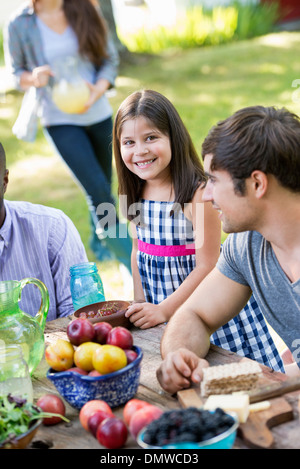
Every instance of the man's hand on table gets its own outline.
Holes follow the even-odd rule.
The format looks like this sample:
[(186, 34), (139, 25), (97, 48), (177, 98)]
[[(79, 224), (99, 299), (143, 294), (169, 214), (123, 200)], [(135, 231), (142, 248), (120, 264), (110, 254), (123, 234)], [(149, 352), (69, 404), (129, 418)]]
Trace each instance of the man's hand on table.
[(194, 353), (186, 349), (182, 348), (176, 351), (168, 353), (157, 371), (157, 378), (162, 388), (169, 393), (173, 394), (182, 389), (190, 387), (191, 383), (200, 383), (203, 376), (202, 369), (209, 366), (208, 362), (204, 359), (200, 358)]

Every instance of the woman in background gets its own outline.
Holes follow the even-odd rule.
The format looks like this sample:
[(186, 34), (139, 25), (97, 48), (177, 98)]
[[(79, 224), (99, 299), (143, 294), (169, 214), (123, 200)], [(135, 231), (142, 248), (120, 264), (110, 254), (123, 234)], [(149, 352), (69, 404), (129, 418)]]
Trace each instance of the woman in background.
[[(14, 13), (8, 24), (5, 34), (5, 51), (6, 61), (14, 77), (15, 87), (24, 91), (34, 87), (39, 101), (38, 114), (46, 136), (54, 146), (72, 172), (75, 178), (84, 190), (87, 197), (93, 229), (91, 247), (99, 260), (115, 257), (130, 270), (131, 239), (127, 237), (118, 238), (119, 230), (119, 222), (114, 210), (109, 210), (110, 220), (107, 216), (100, 218), (107, 213), (99, 204), (115, 204), (111, 191), (112, 169), (112, 149), (111, 145), (112, 127), (112, 110), (105, 92), (113, 86), (117, 75), (118, 56), (113, 44), (108, 35), (105, 21), (91, 0), (31, 0)], [(76, 61), (79, 73), (88, 87), (88, 97), (83, 107), (77, 112), (64, 112), (54, 103), (51, 88), (56, 76), (58, 63), (66, 64), (70, 57)], [(105, 229), (108, 224), (109, 230)]]

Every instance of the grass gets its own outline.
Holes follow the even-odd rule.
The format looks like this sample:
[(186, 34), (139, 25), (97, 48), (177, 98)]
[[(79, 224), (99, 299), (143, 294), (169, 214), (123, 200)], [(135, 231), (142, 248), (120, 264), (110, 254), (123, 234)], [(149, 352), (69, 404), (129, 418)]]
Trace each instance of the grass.
[[(166, 95), (175, 105), (182, 117), (200, 153), (201, 144), (209, 129), (219, 120), (225, 118), (241, 107), (260, 104), (265, 105), (284, 106), (300, 115), (300, 99), (295, 99), (297, 89), (292, 86), (293, 81), (300, 79), (300, 64), (298, 58), (300, 42), (300, 33), (281, 32), (249, 40), (211, 47), (205, 47), (174, 52), (166, 52), (158, 56), (141, 57), (140, 63), (123, 67), (117, 80), (116, 92), (110, 99), (114, 112), (125, 97), (136, 89), (145, 88), (152, 88)], [(9, 91), (0, 106), (0, 125), (1, 139), (7, 154), (7, 165), (10, 171), (10, 181), (6, 197), (12, 200), (26, 200), (60, 208), (73, 220), (79, 231), (88, 253), (90, 260), (94, 260), (88, 246), (89, 231), (88, 212), (84, 196), (81, 190), (74, 181), (68, 169), (47, 143), (40, 128), (36, 141), (32, 144), (19, 141), (12, 135), (11, 130), (21, 102), (21, 94)], [(107, 297), (113, 298), (117, 293), (120, 298), (129, 293), (123, 291), (122, 277), (115, 262), (99, 263), (99, 271), (102, 276)], [(114, 191), (116, 195), (117, 182), (114, 174)]]

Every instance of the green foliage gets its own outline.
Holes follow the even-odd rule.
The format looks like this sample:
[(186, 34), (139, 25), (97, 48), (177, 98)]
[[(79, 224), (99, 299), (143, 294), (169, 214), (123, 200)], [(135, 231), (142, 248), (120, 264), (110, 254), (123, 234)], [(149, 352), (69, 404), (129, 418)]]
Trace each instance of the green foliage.
[(3, 65), (4, 65), (4, 57), (3, 40), (3, 32), (0, 28), (0, 66)]
[(206, 11), (200, 6), (189, 7), (183, 16), (179, 18), (174, 26), (170, 27), (163, 26), (149, 27), (143, 27), (134, 33), (124, 35), (120, 29), (118, 32), (120, 39), (125, 43), (130, 51), (143, 53), (158, 53), (164, 50), (174, 48), (188, 48), (211, 45), (220, 45), (235, 40), (240, 40), (269, 33), (272, 29), (278, 17), (278, 7), (277, 3), (269, 4), (255, 4), (251, 1), (245, 4), (241, 4), (235, 0), (231, 6), (223, 7), (218, 6)]
[(237, 27), (235, 33), (235, 37), (239, 40), (246, 39), (267, 34), (272, 31), (274, 25), (279, 18), (279, 5), (277, 2), (269, 3), (261, 3), (253, 4), (252, 2), (243, 4), (241, 4), (237, 1), (234, 1), (233, 5), (238, 12), (238, 16)]

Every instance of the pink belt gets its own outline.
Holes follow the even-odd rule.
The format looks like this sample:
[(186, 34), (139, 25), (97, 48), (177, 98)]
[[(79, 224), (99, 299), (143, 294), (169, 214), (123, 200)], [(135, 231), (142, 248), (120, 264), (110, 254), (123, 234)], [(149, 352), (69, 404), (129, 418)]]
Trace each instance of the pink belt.
[(138, 240), (138, 250), (146, 254), (165, 257), (173, 257), (180, 256), (191, 255), (195, 254), (195, 244), (193, 243), (186, 245), (176, 245), (172, 246), (164, 245), (157, 245), (151, 244)]

